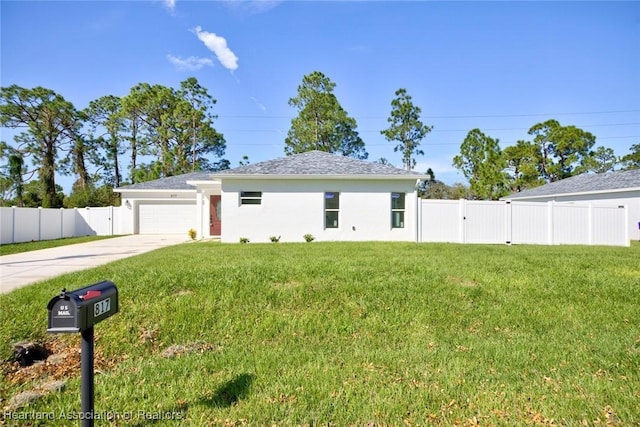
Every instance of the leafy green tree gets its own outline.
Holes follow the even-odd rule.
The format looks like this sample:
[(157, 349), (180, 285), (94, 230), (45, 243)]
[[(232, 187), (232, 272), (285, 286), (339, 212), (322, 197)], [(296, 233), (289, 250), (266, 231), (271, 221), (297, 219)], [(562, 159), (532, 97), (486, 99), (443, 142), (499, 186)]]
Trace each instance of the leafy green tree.
[(420, 182), (418, 189), (419, 197), (426, 199), (443, 199), (447, 200), (472, 198), (469, 188), (460, 183), (450, 186), (437, 179), (434, 172), (430, 167), (426, 172), (428, 179)]
[(62, 160), (61, 165), (62, 166), (61, 171), (68, 175), (73, 174), (77, 177), (76, 182), (80, 186), (85, 187), (90, 184), (91, 178), (87, 168), (87, 160), (88, 152), (95, 148), (90, 144), (88, 144), (82, 136), (78, 135), (75, 139), (70, 152), (70, 156)]
[(137, 182), (134, 178), (134, 172), (137, 168), (138, 152), (144, 152), (148, 143), (143, 134), (142, 129), (144, 125), (143, 120), (143, 110), (144, 88), (142, 84), (134, 86), (130, 91), (129, 94), (121, 99), (121, 114), (124, 121), (123, 125), (127, 140), (129, 144), (130, 158), (129, 166), (130, 170), (132, 184)]
[(470, 189), (476, 198), (483, 199), (496, 200), (507, 193), (506, 178), (504, 172), (506, 165), (500, 149), (498, 140), (490, 137), (486, 135), (476, 128), (470, 131), (461, 145), (460, 154), (455, 156), (452, 165), (460, 170), (470, 183)]
[(430, 168), (428, 168), (425, 174), (428, 176), (428, 179), (420, 181), (418, 188), (418, 193), (421, 198), (434, 199), (445, 199), (444, 195), (446, 192), (446, 185), (442, 182), (437, 180), (434, 171)]
[(23, 200), (24, 178), (25, 172), (23, 153), (8, 145), (3, 140), (0, 144), (0, 159), (7, 162), (0, 167), (1, 190), (3, 205), (14, 205), (19, 207), (23, 207)]
[(23, 178), (24, 160), (20, 152), (15, 152), (10, 154), (8, 160), (8, 167), (9, 179), (12, 183), (13, 191), (15, 195), (15, 206), (22, 207), (23, 205), (23, 195), (24, 185)]
[(563, 126), (557, 121), (552, 119), (532, 126), (528, 133), (534, 136), (534, 142), (537, 146), (540, 153), (540, 173), (545, 181), (552, 182), (566, 178), (580, 172), (579, 166), (584, 166), (588, 161), (591, 149), (595, 143), (595, 136), (588, 132), (574, 126)]
[(125, 138), (125, 118), (121, 98), (111, 95), (107, 95), (90, 102), (88, 108), (84, 110), (90, 129), (90, 139), (94, 145), (94, 150), (91, 151), (92, 161), (99, 169), (105, 181), (119, 188), (122, 179), (122, 169), (120, 163), (119, 156), (125, 154), (124, 144)]
[(116, 206), (120, 205), (120, 198), (119, 194), (113, 192), (113, 186), (109, 184), (104, 184), (98, 187), (91, 184), (82, 187), (76, 183), (72, 188), (70, 195), (64, 198), (64, 208), (74, 208)]
[(414, 156), (424, 155), (424, 153), (419, 147), (422, 140), (433, 128), (423, 124), (420, 118), (421, 109), (413, 104), (411, 96), (407, 94), (406, 89), (400, 88), (395, 92), (396, 98), (392, 100), (391, 104), (392, 108), (390, 115), (386, 122), (390, 123), (389, 128), (381, 131), (381, 134), (389, 141), (398, 143), (394, 148), (394, 152), (402, 152), (404, 167), (409, 171), (415, 167), (416, 161)]
[(520, 140), (515, 145), (507, 147), (502, 151), (503, 157), (506, 163), (507, 174), (509, 175), (509, 183), (510, 191), (514, 192), (518, 192), (539, 186), (546, 182), (540, 177), (539, 166), (541, 162), (540, 154), (537, 149), (536, 145), (528, 141)]
[(217, 171), (226, 170), (230, 169), (230, 164), (229, 160), (223, 158), (216, 162), (208, 162), (202, 165), (202, 170), (209, 171)]
[(0, 206), (5, 207), (9, 207), (13, 205), (13, 201), (12, 197), (13, 193), (13, 182), (2, 172), (0, 172)]
[(289, 105), (298, 110), (298, 115), (291, 121), (291, 127), (285, 140), (285, 154), (289, 155), (314, 150), (318, 150), (363, 159), (368, 157), (364, 143), (356, 130), (357, 126), (355, 119), (351, 118), (341, 106), (333, 92), (336, 84), (318, 70), (304, 76), (296, 97), (289, 99)]
[(176, 107), (177, 100), (170, 88), (160, 85), (150, 85), (146, 82), (138, 85), (139, 89), (138, 94), (142, 107), (142, 119), (149, 144), (142, 153), (153, 156), (157, 159), (151, 162), (152, 166), (145, 169), (151, 173), (146, 174), (147, 180), (155, 179), (174, 175), (173, 170), (174, 160), (171, 154), (171, 135), (174, 117), (173, 113)]
[(392, 165), (389, 161), (389, 160), (383, 157), (382, 157), (372, 163), (375, 163), (385, 165)]
[(133, 182), (138, 182), (180, 174), (195, 170), (205, 170), (213, 166), (208, 156), (213, 155), (220, 157), (224, 154), (226, 144), (222, 135), (217, 132), (213, 126), (214, 116), (209, 111), (216, 101), (208, 95), (205, 88), (200, 86), (194, 77), (183, 82), (180, 89), (176, 90), (160, 85), (138, 84), (123, 101), (125, 114), (130, 115), (134, 113), (137, 121), (131, 131), (135, 130), (136, 154), (150, 155), (156, 158), (148, 164), (138, 164), (132, 165), (131, 177)]
[[(189, 136), (191, 140), (191, 171), (203, 169), (204, 161), (206, 155), (214, 154), (218, 157), (223, 157), (226, 147), (225, 138), (214, 129), (213, 122), (218, 117), (211, 112), (217, 101), (208, 93), (207, 89), (200, 85), (195, 77), (191, 77), (181, 83), (181, 87), (177, 94), (182, 101), (176, 113), (182, 128), (178, 134)], [(181, 172), (186, 172), (186, 167), (181, 167)]]
[(448, 192), (448, 199), (454, 200), (463, 199), (470, 199), (474, 196), (470, 188), (461, 183), (455, 183), (449, 187)]
[(11, 128), (26, 128), (25, 132), (18, 134), (14, 139), (19, 150), (32, 158), (33, 164), (39, 166), (39, 182), (42, 187), (42, 207), (61, 207), (61, 201), (57, 196), (57, 188), (55, 182), (55, 167), (60, 151), (69, 151), (70, 147), (76, 139), (78, 122), (76, 108), (60, 95), (51, 90), (40, 87), (28, 89), (14, 85), (0, 88), (0, 126)]
[(618, 160), (613, 149), (600, 146), (596, 148), (596, 150), (590, 153), (589, 156), (584, 159), (582, 164), (575, 169), (575, 173), (593, 172), (594, 173), (605, 173), (611, 171), (613, 171), (618, 163)]
[(628, 170), (632, 169), (636, 169), (640, 168), (640, 142), (639, 144), (635, 144), (631, 146), (630, 150), (631, 152), (621, 158), (621, 162), (623, 165), (624, 169)]
[[(40, 182), (37, 180), (32, 180), (24, 184), (23, 195), (23, 207), (43, 207), (43, 187)], [(64, 195), (62, 187), (56, 183), (55, 188), (54, 207), (63, 207)]]

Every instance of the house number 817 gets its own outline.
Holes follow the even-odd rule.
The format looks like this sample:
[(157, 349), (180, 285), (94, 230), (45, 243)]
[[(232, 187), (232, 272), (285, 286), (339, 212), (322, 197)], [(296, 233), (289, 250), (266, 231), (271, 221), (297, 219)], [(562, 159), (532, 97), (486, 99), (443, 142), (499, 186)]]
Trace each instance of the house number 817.
[(94, 317), (98, 317), (101, 315), (110, 311), (110, 298), (107, 298), (107, 299), (97, 302), (94, 305)]

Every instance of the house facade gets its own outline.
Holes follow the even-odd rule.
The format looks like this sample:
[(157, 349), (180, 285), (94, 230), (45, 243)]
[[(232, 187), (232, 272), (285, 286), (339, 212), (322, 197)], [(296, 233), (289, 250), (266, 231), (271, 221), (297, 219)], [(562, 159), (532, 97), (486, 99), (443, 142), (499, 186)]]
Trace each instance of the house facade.
[(273, 236), (284, 242), (304, 241), (304, 235), (310, 234), (318, 241), (418, 241), (420, 204), (417, 193), (417, 183), (427, 176), (397, 168), (318, 151), (312, 151), (213, 173), (199, 172), (118, 188), (128, 212), (124, 229), (136, 234), (161, 233), (186, 233), (190, 229), (195, 229), (199, 238), (220, 237), (222, 242), (239, 242), (242, 237), (253, 242), (269, 242)]
[(538, 202), (572, 202), (584, 204), (589, 203), (595, 205), (623, 205), (627, 207), (628, 213), (628, 228), (631, 240), (640, 240), (640, 168), (635, 170), (617, 171), (600, 174), (582, 174), (504, 197), (503, 200)]

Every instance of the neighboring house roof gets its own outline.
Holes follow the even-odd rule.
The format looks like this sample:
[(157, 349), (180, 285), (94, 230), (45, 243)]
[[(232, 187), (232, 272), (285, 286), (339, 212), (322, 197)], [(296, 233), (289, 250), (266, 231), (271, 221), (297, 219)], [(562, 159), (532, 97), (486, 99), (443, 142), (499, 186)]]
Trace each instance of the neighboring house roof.
[(211, 172), (203, 171), (188, 173), (159, 179), (120, 187), (114, 190), (115, 192), (136, 191), (146, 191), (169, 190), (191, 190), (195, 191), (195, 186), (187, 184), (187, 181), (211, 180)]
[(503, 197), (505, 199), (533, 198), (566, 195), (615, 192), (640, 190), (640, 169), (610, 172), (601, 174), (582, 174), (547, 184), (542, 186), (516, 193)]
[(390, 178), (411, 178), (415, 179), (426, 178), (426, 176), (417, 172), (400, 169), (390, 165), (385, 165), (320, 151), (311, 151), (303, 153), (296, 154), (247, 165), (232, 169), (220, 171), (212, 174), (212, 178), (246, 178), (259, 176), (266, 178), (307, 178), (318, 177), (365, 178), (381, 177)]

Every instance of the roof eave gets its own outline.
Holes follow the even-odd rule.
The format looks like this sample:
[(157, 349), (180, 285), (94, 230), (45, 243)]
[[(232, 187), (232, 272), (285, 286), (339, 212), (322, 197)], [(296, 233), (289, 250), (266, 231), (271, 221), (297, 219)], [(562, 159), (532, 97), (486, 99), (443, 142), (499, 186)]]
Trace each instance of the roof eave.
[(289, 174), (226, 174), (222, 175), (216, 175), (215, 178), (219, 180), (226, 179), (259, 179), (282, 180), (316, 180), (320, 179), (325, 180), (405, 180), (421, 180), (428, 179), (428, 175), (368, 175), (364, 174), (340, 175), (333, 175), (329, 174), (325, 175), (319, 175)]
[(173, 189), (169, 188), (161, 189), (128, 189), (127, 186), (114, 189), (113, 188), (113, 192), (119, 193), (128, 192), (146, 192), (157, 193), (164, 192), (185, 193), (189, 193), (196, 192), (196, 189)]
[(554, 197), (576, 196), (597, 194), (608, 193), (616, 193), (627, 192), (640, 191), (640, 187), (632, 187), (630, 188), (611, 189), (603, 190), (596, 190), (579, 192), (557, 193), (553, 193), (544, 195), (540, 195), (526, 196), (520, 197), (516, 195), (515, 196), (505, 197), (505, 200), (530, 199), (536, 199)]
[(189, 185), (198, 186), (210, 186), (214, 185), (219, 186), (220, 184), (220, 180), (216, 178), (217, 179), (203, 180), (188, 180), (185, 182)]

